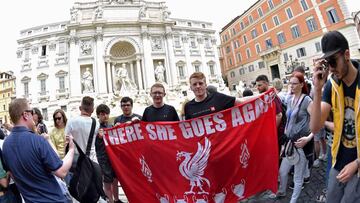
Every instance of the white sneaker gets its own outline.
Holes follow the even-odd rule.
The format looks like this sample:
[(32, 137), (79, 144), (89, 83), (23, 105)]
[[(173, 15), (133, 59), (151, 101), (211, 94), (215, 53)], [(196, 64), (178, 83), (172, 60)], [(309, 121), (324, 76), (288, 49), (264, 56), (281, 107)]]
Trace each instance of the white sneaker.
[(322, 154), (317, 158), (322, 161), (326, 161), (326, 154)]
[(316, 159), (313, 164), (313, 167), (318, 168), (320, 165), (320, 160), (318, 159)]

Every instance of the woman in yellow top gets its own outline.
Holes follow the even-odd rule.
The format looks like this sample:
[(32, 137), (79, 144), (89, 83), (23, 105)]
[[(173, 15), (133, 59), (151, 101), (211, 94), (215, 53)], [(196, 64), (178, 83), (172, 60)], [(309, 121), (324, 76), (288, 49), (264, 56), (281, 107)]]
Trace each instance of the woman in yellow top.
[(54, 112), (53, 117), (54, 123), (54, 127), (50, 133), (50, 137), (51, 141), (54, 145), (60, 158), (63, 159), (65, 155), (65, 149), (66, 143), (65, 134), (64, 132), (67, 121), (66, 115), (65, 114), (63, 110), (59, 109), (58, 109)]

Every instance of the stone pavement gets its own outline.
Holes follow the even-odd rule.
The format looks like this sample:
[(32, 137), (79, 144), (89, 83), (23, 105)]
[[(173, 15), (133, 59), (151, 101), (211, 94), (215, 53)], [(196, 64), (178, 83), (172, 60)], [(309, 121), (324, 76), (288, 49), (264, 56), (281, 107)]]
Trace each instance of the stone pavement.
[[(325, 178), (326, 166), (326, 162), (322, 161), (319, 167), (317, 168), (312, 168), (310, 180), (310, 183), (306, 184), (300, 195), (299, 199), (298, 199), (297, 203), (315, 203), (315, 202), (317, 195), (321, 194), (323, 189), (325, 188)], [(262, 194), (255, 197), (249, 198), (249, 199), (245, 201), (241, 201), (241, 203), (287, 203), (290, 201), (292, 193), (293, 190), (288, 188), (286, 197), (280, 199), (274, 200), (269, 198), (269, 192), (266, 192)], [(288, 181), (288, 186), (293, 179), (290, 175)]]

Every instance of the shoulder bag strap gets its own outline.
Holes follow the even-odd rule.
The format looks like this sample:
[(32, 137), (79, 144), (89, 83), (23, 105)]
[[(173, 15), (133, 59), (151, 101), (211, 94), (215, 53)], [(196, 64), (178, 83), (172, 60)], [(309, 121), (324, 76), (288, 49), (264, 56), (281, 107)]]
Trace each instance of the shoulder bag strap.
[(97, 121), (93, 118), (91, 118), (92, 120), (91, 130), (90, 131), (87, 145), (86, 150), (86, 156), (89, 156), (90, 154), (91, 147), (93, 138), (94, 137), (94, 133), (96, 122)]
[(307, 95), (306, 95), (304, 95), (301, 101), (298, 106), (298, 111), (296, 112), (295, 121), (298, 122), (298, 115), (302, 104), (306, 96), (307, 98)]

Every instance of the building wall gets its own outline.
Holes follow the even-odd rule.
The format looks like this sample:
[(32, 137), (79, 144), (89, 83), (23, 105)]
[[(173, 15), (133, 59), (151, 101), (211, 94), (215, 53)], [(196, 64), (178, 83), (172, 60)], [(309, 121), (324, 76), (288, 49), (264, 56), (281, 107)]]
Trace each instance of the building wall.
[[(58, 107), (76, 113), (82, 96), (87, 95), (96, 97), (98, 102), (108, 102), (114, 98), (125, 96), (131, 96), (138, 99), (138, 95), (146, 96), (147, 91), (156, 82), (155, 69), (160, 61), (165, 69), (164, 77), (166, 85), (169, 90), (179, 90), (183, 86), (187, 85), (189, 75), (196, 70), (202, 71), (208, 76), (209, 82), (214, 82), (221, 73), (215, 37), (215, 32), (212, 28), (212, 23), (194, 20), (171, 18), (164, 2), (124, 1), (109, 2), (100, 0), (96, 2), (76, 2), (70, 12), (70, 20), (26, 29), (20, 32), (21, 36), (18, 40), (18, 48), (17, 52), (19, 67), (16, 71), (17, 79), (17, 97), (23, 97), (28, 98), (32, 105), (41, 108), (49, 117)], [(129, 89), (124, 90), (120, 85), (119, 71), (122, 66), (126, 69), (129, 81)], [(86, 90), (82, 78), (88, 69), (93, 78), (91, 82), (93, 89)], [(42, 53), (45, 48), (47, 53)]]
[[(356, 58), (360, 57), (359, 50), (360, 44), (359, 37), (355, 35), (356, 30), (354, 23), (344, 1), (340, 0), (319, 1), (303, 0), (307, 4), (307, 9), (304, 9), (300, 0), (287, 1), (273, 0), (273, 8), (271, 9), (267, 0), (259, 0), (246, 11), (224, 27), (220, 33), (221, 43), (220, 48), (223, 55), (223, 74), (228, 77), (229, 84), (237, 84), (240, 80), (248, 84), (254, 81), (258, 74), (267, 74), (271, 80), (275, 77), (285, 78), (287, 70), (284, 58), (284, 54), (293, 55), (293, 60), (303, 64), (311, 70), (312, 60), (321, 54), (315, 50), (315, 43), (320, 41), (323, 34), (330, 30), (339, 30), (346, 36), (349, 41), (352, 56)], [(336, 23), (330, 23), (328, 11), (335, 8), (338, 20)], [(292, 27), (298, 26), (300, 37), (293, 37)], [(315, 30), (309, 30), (308, 23), (308, 19), (312, 19), (316, 26)], [(283, 33), (285, 39), (285, 43), (279, 43), (278, 38), (278, 33)], [(297, 49), (304, 48), (306, 56), (297, 56)], [(250, 65), (255, 66), (253, 71), (238, 72), (243, 68), (247, 70)], [(270, 66), (277, 66), (279, 71), (279, 75), (274, 74), (275, 71)], [(263, 61), (265, 65), (264, 69), (258, 67), (258, 63)], [(271, 39), (271, 46), (267, 47), (266, 40)], [(275, 25), (275, 15), (279, 20), (279, 24)], [(291, 10), (292, 17), (289, 18), (287, 10)], [(261, 8), (263, 15), (259, 15), (258, 8)], [(266, 24), (267, 30), (264, 31), (263, 24)], [(260, 51), (257, 51), (256, 46), (260, 46)], [(253, 36), (254, 29), (258, 34)], [(251, 23), (249, 17), (251, 15), (253, 20)], [(244, 41), (244, 36), (246, 36), (247, 41)], [(247, 52), (251, 52), (249, 57)], [(287, 65), (291, 62), (287, 60)]]
[(0, 123), (10, 122), (10, 119), (8, 111), (8, 105), (10, 104), (11, 100), (15, 95), (15, 78), (12, 73), (2, 72), (0, 74)]

